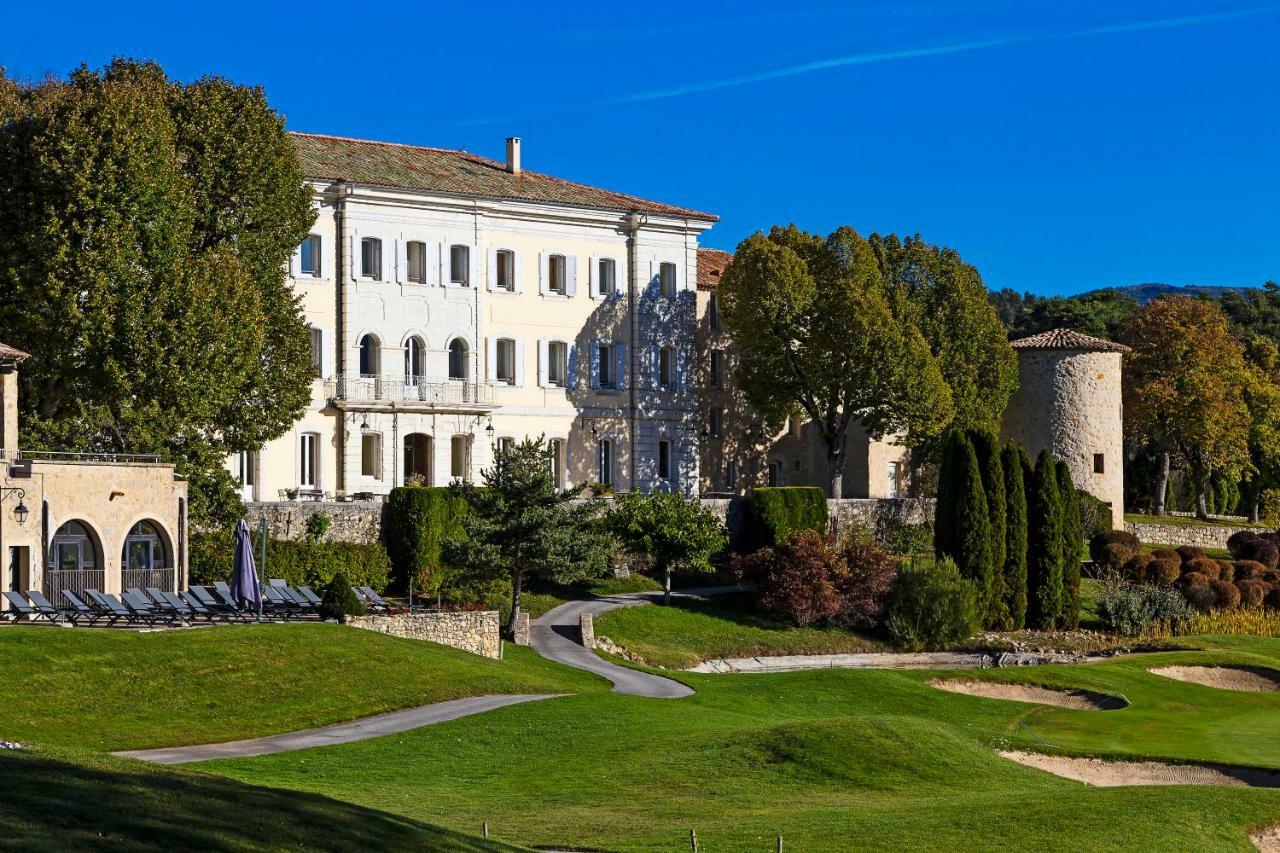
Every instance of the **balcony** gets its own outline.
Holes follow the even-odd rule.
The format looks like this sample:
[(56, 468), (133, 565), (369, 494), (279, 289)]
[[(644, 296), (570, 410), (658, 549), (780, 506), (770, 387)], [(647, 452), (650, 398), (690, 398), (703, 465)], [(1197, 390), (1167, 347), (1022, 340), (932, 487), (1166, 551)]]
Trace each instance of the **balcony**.
[(340, 374), (324, 382), (325, 397), (340, 408), (394, 408), (427, 411), (487, 412), (494, 407), (493, 387), (485, 383), (437, 377), (407, 377), (402, 374), (369, 375), (361, 374)]

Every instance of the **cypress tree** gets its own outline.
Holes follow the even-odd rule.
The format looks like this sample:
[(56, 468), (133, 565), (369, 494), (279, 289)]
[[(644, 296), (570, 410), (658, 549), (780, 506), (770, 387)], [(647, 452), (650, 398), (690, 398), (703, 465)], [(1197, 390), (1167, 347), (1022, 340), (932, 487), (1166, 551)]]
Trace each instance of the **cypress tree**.
[(1005, 480), (1000, 452), (995, 434), (985, 430), (971, 430), (970, 436), (980, 468), (984, 491), (988, 506), (991, 532), (991, 574), (992, 580), (989, 598), (989, 606), (984, 621), (989, 628), (1005, 629), (1009, 620), (1003, 588), (1003, 567), (1005, 562), (1007, 513)]
[(977, 456), (971, 443), (962, 437), (965, 452), (956, 502), (954, 507), (957, 542), (955, 552), (947, 555), (955, 561), (962, 575), (974, 582), (978, 592), (979, 614), (985, 614), (990, 604), (993, 571), (991, 521)]
[(1027, 559), (1028, 509), (1026, 488), (1023, 475), (1025, 452), (1011, 440), (1000, 453), (1004, 477), (1006, 507), (1005, 556), (1002, 568), (1003, 580), (1003, 595), (1008, 628), (1016, 630), (1025, 627), (1027, 606)]
[(1034, 473), (1034, 485), (1029, 503), (1030, 517), (1028, 541), (1028, 582), (1029, 624), (1037, 628), (1048, 629), (1054, 628), (1062, 611), (1062, 549), (1061, 494), (1057, 485), (1056, 466), (1047, 448), (1038, 456)]
[(956, 525), (956, 509), (960, 495), (959, 491), (966, 444), (963, 432), (954, 429), (949, 431), (944, 441), (940, 461), (934, 527), (934, 541), (935, 557), (956, 553), (958, 537)]
[(1073, 629), (1079, 626), (1080, 615), (1080, 572), (1084, 535), (1078, 494), (1074, 486), (1069, 468), (1065, 462), (1057, 461), (1056, 474), (1061, 497), (1063, 594), (1063, 604), (1061, 620), (1062, 628)]

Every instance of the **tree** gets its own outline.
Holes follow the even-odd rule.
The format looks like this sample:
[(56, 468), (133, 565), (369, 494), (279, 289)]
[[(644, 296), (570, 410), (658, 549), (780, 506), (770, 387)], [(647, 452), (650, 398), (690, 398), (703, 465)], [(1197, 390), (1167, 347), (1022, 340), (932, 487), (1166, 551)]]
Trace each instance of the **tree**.
[(1020, 296), (1014, 291), (1006, 289), (990, 295), (990, 301), (1008, 330), (1008, 335), (1011, 340), (1058, 328), (1068, 328), (1099, 338), (1114, 339), (1122, 323), (1138, 309), (1138, 303), (1132, 298), (1114, 289), (1107, 289), (1074, 296), (1042, 298), (1029, 293)]
[(677, 569), (707, 573), (715, 571), (710, 559), (728, 544), (724, 524), (711, 508), (694, 499), (688, 499), (677, 493), (656, 492), (648, 495), (634, 493), (621, 497), (608, 517), (610, 525), (625, 547), (631, 552), (651, 559), (655, 570), (663, 573), (664, 605), (670, 604), (672, 571)]
[(1028, 623), (1042, 629), (1054, 628), (1062, 611), (1063, 600), (1062, 529), (1061, 495), (1057, 482), (1055, 462), (1046, 447), (1037, 457), (1034, 473), (1032, 495), (1029, 501), (1029, 520), (1027, 570), (1028, 578)]
[(1249, 412), (1243, 395), (1247, 371), (1242, 346), (1229, 329), (1225, 315), (1217, 304), (1206, 299), (1178, 296), (1159, 298), (1148, 304), (1122, 325), (1120, 339), (1133, 349), (1126, 359), (1124, 412), (1129, 440), (1152, 447), (1160, 458), (1153, 498), (1156, 515), (1162, 515), (1172, 456), (1176, 455), (1188, 463), (1197, 493), (1197, 516), (1208, 518), (1207, 493), (1214, 471), (1240, 469), (1248, 459)]
[(1060, 495), (1062, 566), (1062, 595), (1063, 599), (1061, 622), (1063, 628), (1074, 629), (1078, 627), (1080, 616), (1080, 575), (1084, 539), (1078, 492), (1074, 486), (1069, 467), (1064, 461), (1058, 460), (1055, 472)]
[(955, 414), (950, 424), (963, 429), (999, 430), (1002, 414), (1019, 380), (1016, 354), (1009, 348), (1005, 329), (988, 300), (988, 291), (975, 267), (967, 263), (952, 249), (931, 245), (917, 235), (903, 239), (893, 236), (872, 235), (870, 241), (897, 320), (920, 330), (951, 394)]
[(1280, 350), (1270, 338), (1255, 334), (1246, 344), (1247, 369), (1244, 387), (1244, 401), (1249, 413), (1248, 450), (1249, 455), (1247, 501), (1249, 520), (1254, 523), (1259, 522), (1262, 495), (1268, 489), (1280, 486), (1280, 385), (1274, 380), (1280, 367)]
[(1026, 621), (1027, 605), (1028, 502), (1023, 472), (1028, 465), (1025, 452), (1011, 440), (1001, 451), (1002, 468), (1005, 480), (1006, 510), (1006, 537), (1005, 558), (1003, 566), (1003, 590), (1008, 629), (1018, 629), (1024, 627)]
[(596, 500), (575, 501), (577, 490), (558, 490), (553, 473), (553, 451), (542, 436), (523, 440), (506, 449), (495, 448), (493, 466), (482, 470), (483, 489), (471, 483), (457, 483), (449, 487), (467, 502), (472, 512), (461, 517), (463, 536), (444, 539), (441, 550), (447, 563), (462, 567), (475, 579), (508, 577), (512, 590), (512, 606), (507, 631), (512, 634), (520, 613), (524, 581), (531, 576), (563, 585), (607, 575), (616, 542), (603, 519), (603, 503)]
[(949, 485), (954, 490), (947, 493), (939, 492), (938, 501), (953, 516), (948, 524), (954, 537), (945, 550), (936, 552), (938, 559), (949, 558), (954, 561), (961, 575), (973, 582), (977, 592), (980, 613), (985, 615), (990, 604), (994, 570), (991, 520), (981, 472), (976, 453), (967, 435), (958, 431), (959, 441), (948, 438), (947, 446), (957, 457), (953, 464), (953, 479)]
[(850, 228), (841, 228), (825, 239), (790, 226), (752, 235), (741, 243), (720, 284), (722, 316), (739, 349), (738, 383), (755, 409), (770, 426), (780, 426), (785, 418), (801, 408), (812, 421), (827, 450), (829, 495), (840, 497), (849, 425), (859, 420), (872, 436), (900, 435), (908, 446), (937, 434), (952, 417), (952, 399), (936, 360), (916, 325), (894, 315), (870, 244)]
[(971, 430), (970, 437), (979, 465), (990, 518), (991, 566), (991, 582), (988, 600), (989, 608), (985, 616), (986, 623), (994, 627), (1002, 626), (1008, 622), (1008, 611), (1003, 589), (1003, 570), (1006, 554), (1007, 497), (1002, 462), (997, 440), (994, 434), (985, 430)]
[(314, 217), (299, 161), (278, 117), (260, 92), (213, 78), (186, 85), (170, 82), (155, 64), (117, 60), (99, 72), (80, 67), (67, 78), (24, 87), (0, 77), (0, 163), (0, 339), (33, 353), (22, 374), (23, 435), (31, 448), (156, 453), (172, 459), (190, 482), (193, 522), (228, 521), (241, 508), (223, 461), (230, 452), (255, 449), (285, 433), (309, 403), (312, 377), (309, 334), (284, 276), (289, 255), (308, 232)]
[(956, 523), (957, 517), (956, 506), (962, 491), (965, 464), (969, 447), (969, 439), (963, 430), (951, 429), (947, 433), (943, 443), (938, 475), (937, 496), (935, 503), (935, 515), (933, 529), (934, 555), (953, 554), (958, 550), (960, 537)]

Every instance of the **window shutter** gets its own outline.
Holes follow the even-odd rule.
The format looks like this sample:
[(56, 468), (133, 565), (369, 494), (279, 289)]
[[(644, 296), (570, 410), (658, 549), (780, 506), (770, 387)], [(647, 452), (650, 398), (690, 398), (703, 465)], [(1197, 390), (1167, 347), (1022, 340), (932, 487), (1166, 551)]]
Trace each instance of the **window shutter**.
[(566, 387), (571, 389), (576, 385), (577, 375), (577, 367), (578, 351), (575, 343), (569, 344), (566, 359)]
[(321, 329), (321, 369), (322, 379), (326, 379), (333, 376), (333, 358), (334, 354), (333, 350), (332, 333), (329, 329)]
[(659, 389), (660, 387), (661, 346), (656, 344), (651, 347), (651, 374), (652, 388)]
[(614, 295), (619, 296), (623, 295), (629, 288), (629, 283), (627, 279), (628, 274), (626, 265), (614, 258)]
[(576, 296), (577, 288), (577, 255), (567, 255), (565, 263), (566, 271), (566, 285), (565, 289), (566, 295), (571, 297)]
[(451, 244), (447, 242), (438, 243), (438, 256), (439, 260), (438, 269), (438, 280), (441, 285), (447, 287), (452, 285), (451, 278), (450, 256), (451, 254)]
[(407, 242), (401, 239), (395, 239), (395, 280), (402, 283), (408, 279)]
[(545, 251), (539, 251), (539, 295), (546, 295), (549, 284), (549, 254)]
[(316, 235), (316, 251), (313, 259), (314, 271), (316, 277), (324, 277), (327, 270), (327, 261), (325, 257), (325, 238), (320, 235)]
[(497, 343), (497, 339), (492, 337), (486, 338), (486, 371), (487, 381), (491, 384), (496, 383), (496, 365), (497, 359), (496, 355)]
[(294, 251), (290, 257), (289, 266), (289, 273), (290, 277), (295, 279), (299, 276), (300, 266), (301, 247), (300, 246), (294, 250)]
[(646, 291), (648, 298), (655, 299), (659, 296), (660, 292), (659, 269), (657, 261), (653, 258), (649, 259), (649, 273), (648, 284)]
[(626, 367), (626, 345), (622, 343), (614, 343), (615, 367), (615, 386), (620, 389), (624, 388), (627, 384)]
[(474, 288), (479, 288), (480, 270), (480, 257), (481, 249), (478, 245), (468, 246), (468, 285)]
[(590, 387), (597, 390), (600, 386), (600, 365), (599, 361), (600, 351), (600, 340), (592, 340), (589, 353), (590, 375)]
[(349, 238), (350, 246), (349, 275), (352, 281), (358, 281), (361, 276), (361, 245), (359, 232), (353, 229)]
[(522, 293), (524, 276), (523, 267), (523, 252), (519, 250), (513, 250), (514, 259), (513, 263), (514, 271), (514, 293)]
[(539, 387), (547, 387), (548, 383), (549, 367), (549, 348), (547, 339), (539, 339), (537, 343), (538, 345), (538, 383)]
[(525, 343), (523, 339), (515, 339), (515, 385), (518, 387), (523, 386), (525, 375)]
[(384, 239), (380, 241), (381, 267), (381, 281), (387, 282), (391, 281), (392, 265), (391, 251), (393, 247), (388, 245), (388, 241)]
[(599, 279), (599, 259), (595, 256), (589, 256), (589, 262), (587, 280), (589, 298), (594, 299), (598, 298), (597, 292), (599, 288), (598, 277)]
[(497, 249), (491, 247), (488, 251), (488, 256), (487, 260), (488, 264), (487, 287), (488, 291), (495, 291), (497, 284), (498, 270)]

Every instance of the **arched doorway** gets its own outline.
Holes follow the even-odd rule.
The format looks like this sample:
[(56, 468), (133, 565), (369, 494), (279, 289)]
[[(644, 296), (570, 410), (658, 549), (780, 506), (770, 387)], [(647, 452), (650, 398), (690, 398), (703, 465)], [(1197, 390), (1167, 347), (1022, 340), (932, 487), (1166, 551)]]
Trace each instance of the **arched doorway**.
[(425, 373), (425, 346), (422, 340), (416, 336), (411, 336), (405, 341), (404, 354), (404, 377), (406, 385), (416, 385), (423, 377)]
[(380, 371), (380, 357), (381, 347), (379, 339), (370, 333), (361, 337), (359, 341), (359, 368), (364, 399), (382, 399), (382, 393)]
[(433, 453), (432, 436), (420, 433), (413, 433), (405, 436), (403, 442), (404, 463), (403, 467), (405, 483), (419, 482), (423, 485), (429, 486), (433, 485), (432, 469), (433, 465)]
[(69, 606), (60, 593), (65, 589), (82, 594), (87, 589), (103, 590), (105, 583), (105, 575), (98, 535), (87, 523), (79, 520), (71, 520), (62, 524), (54, 533), (50, 542), (43, 586), (45, 595), (57, 605)]
[(173, 562), (170, 556), (172, 552), (160, 527), (152, 521), (144, 520), (135, 524), (127, 534), (121, 555), (122, 589), (154, 587), (175, 591), (176, 585)]

